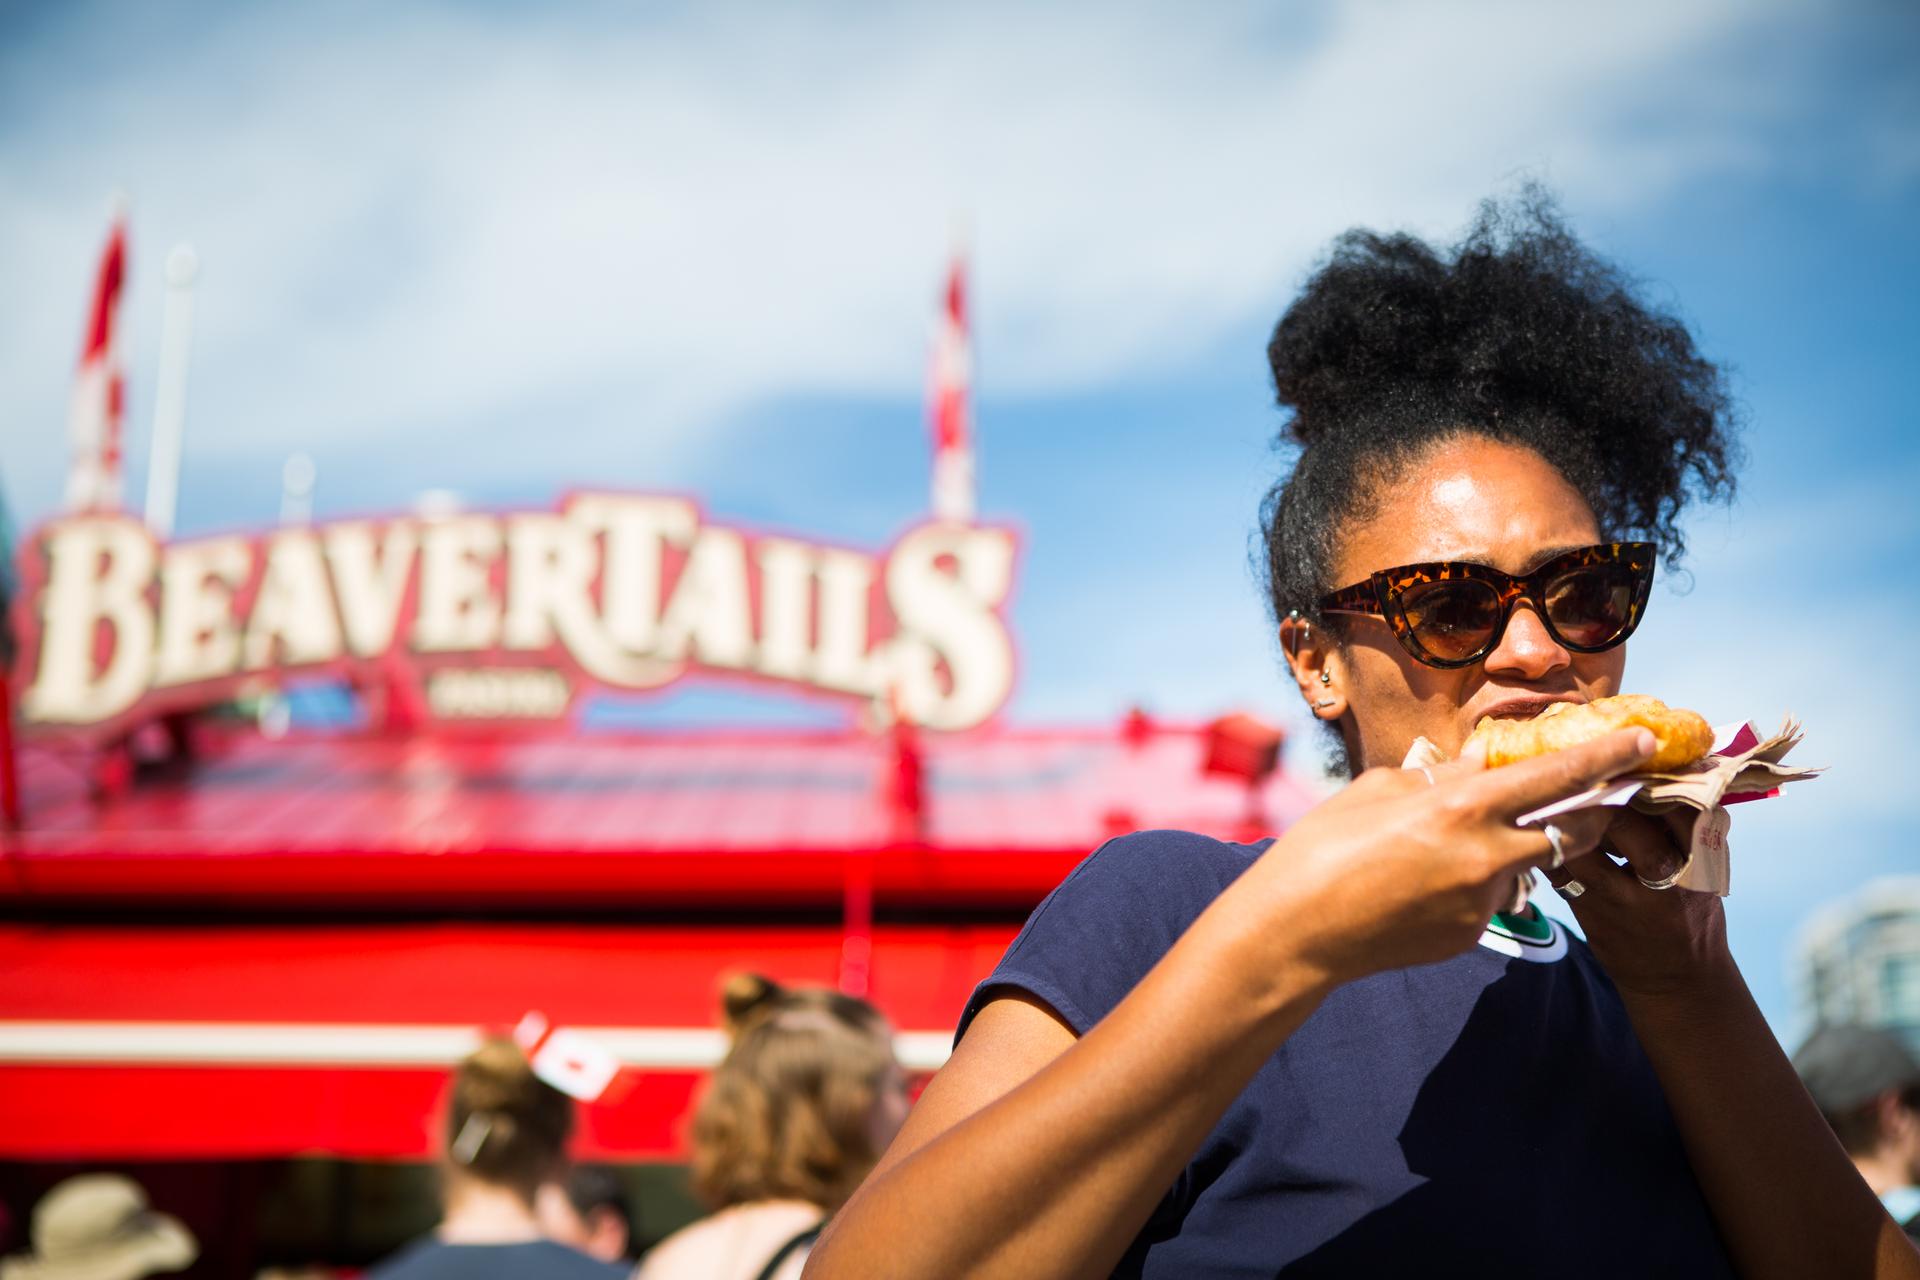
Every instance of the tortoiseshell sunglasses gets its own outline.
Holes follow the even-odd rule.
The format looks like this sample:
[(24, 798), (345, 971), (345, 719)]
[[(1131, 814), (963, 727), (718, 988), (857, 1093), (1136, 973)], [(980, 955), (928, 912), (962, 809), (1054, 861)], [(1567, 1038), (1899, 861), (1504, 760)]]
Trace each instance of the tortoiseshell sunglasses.
[(1382, 616), (1406, 651), (1419, 662), (1437, 668), (1458, 668), (1478, 662), (1497, 647), (1517, 604), (1529, 601), (1553, 638), (1567, 649), (1584, 653), (1602, 652), (1624, 642), (1641, 621), (1654, 575), (1655, 547), (1640, 541), (1583, 547), (1556, 557), (1524, 576), (1515, 576), (1479, 563), (1450, 561), (1415, 564), (1375, 572), (1369, 579), (1340, 589), (1319, 601), (1321, 611)]

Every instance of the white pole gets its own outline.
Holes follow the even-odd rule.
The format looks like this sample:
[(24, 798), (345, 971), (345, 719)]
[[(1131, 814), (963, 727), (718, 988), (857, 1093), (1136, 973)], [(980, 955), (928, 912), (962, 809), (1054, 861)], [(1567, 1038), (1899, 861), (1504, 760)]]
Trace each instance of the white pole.
[(185, 417), (193, 309), (193, 287), (198, 268), (197, 256), (190, 245), (180, 244), (171, 249), (165, 264), (167, 288), (160, 348), (160, 363), (145, 509), (147, 525), (155, 538), (164, 541), (172, 534), (176, 512), (182, 436)]
[(311, 456), (304, 452), (296, 452), (288, 457), (283, 467), (283, 484), (280, 517), (281, 525), (305, 525), (311, 523), (313, 507), (313, 494), (317, 477), (317, 468)]

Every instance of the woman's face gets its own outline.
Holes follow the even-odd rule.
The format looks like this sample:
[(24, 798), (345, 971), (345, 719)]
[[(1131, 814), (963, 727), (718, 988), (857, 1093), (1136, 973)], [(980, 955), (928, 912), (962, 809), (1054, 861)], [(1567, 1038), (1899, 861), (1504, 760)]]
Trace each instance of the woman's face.
[[(1594, 654), (1571, 653), (1553, 639), (1530, 604), (1517, 605), (1499, 645), (1481, 662), (1459, 669), (1437, 669), (1420, 664), (1401, 647), (1383, 618), (1345, 615), (1347, 642), (1326, 660), (1333, 679), (1316, 698), (1333, 694), (1352, 758), (1358, 767), (1400, 765), (1416, 736), (1423, 736), (1452, 756), (1485, 714), (1531, 717), (1555, 699), (1584, 701), (1618, 692), (1624, 668), (1625, 646)], [(1377, 570), (1427, 561), (1469, 560), (1521, 575), (1557, 553), (1602, 541), (1590, 506), (1551, 465), (1530, 450), (1470, 436), (1443, 443), (1386, 489), (1374, 517), (1349, 529), (1337, 560), (1336, 585), (1361, 581)]]

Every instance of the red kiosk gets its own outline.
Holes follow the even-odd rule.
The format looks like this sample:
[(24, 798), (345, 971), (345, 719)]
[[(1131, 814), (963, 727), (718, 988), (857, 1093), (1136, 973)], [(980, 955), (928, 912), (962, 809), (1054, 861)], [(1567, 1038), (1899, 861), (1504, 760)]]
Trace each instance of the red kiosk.
[[(1012, 531), (973, 519), (960, 269), (951, 276), (934, 376), (935, 514), (879, 553), (727, 525), (684, 496), (580, 492), (551, 509), (289, 524), (260, 535), (162, 539), (117, 508), (117, 372), (109, 362), (120, 258), (110, 248), (81, 372), (102, 386), (86, 456), (94, 494), (22, 544), (0, 738), (0, 1201), (13, 1215), (13, 1249), (31, 1202), (60, 1176), (101, 1167), (131, 1172), (204, 1243), (196, 1275), (251, 1276), (263, 1262), (362, 1263), (432, 1222), (426, 1181), (448, 1068), (488, 1029), (510, 1029), (531, 1011), (600, 1043), (623, 1068), (605, 1097), (583, 1109), (577, 1156), (625, 1167), (638, 1194), (642, 1243), (692, 1213), (676, 1175), (692, 1095), (726, 1047), (713, 1019), (720, 978), (743, 968), (869, 995), (895, 1022), (902, 1062), (923, 1074), (944, 1062), (957, 1012), (1036, 902), (1099, 842), (1132, 829), (1176, 826), (1243, 840), (1281, 829), (1315, 800), (1313, 789), (1279, 769), (1280, 734), (1242, 715), (1203, 725), (1159, 723), (1136, 711), (1101, 729), (1034, 730), (1000, 722), (1016, 667), (1005, 615), (1017, 554)], [(843, 731), (599, 731), (578, 723), (583, 698), (664, 688), (686, 677), (749, 681), (850, 705)], [(319, 683), (352, 704), (351, 724), (315, 730), (286, 715), (288, 691)]]
[[(1315, 799), (1278, 765), (1279, 734), (1241, 716), (1204, 726), (1163, 724), (1136, 712), (1103, 729), (1032, 731), (996, 722), (1014, 671), (1003, 615), (1015, 547), (1008, 530), (939, 520), (916, 527), (879, 556), (710, 522), (683, 498), (576, 493), (556, 511), (359, 521), (161, 544), (123, 515), (56, 519), (24, 546), (12, 691), (20, 712), (19, 813), (6, 833), (0, 956), (0, 1149), (14, 1203), (75, 1163), (142, 1169), (157, 1198), (230, 1222), (236, 1188), (261, 1186), (260, 1161), (430, 1161), (444, 1073), (485, 1028), (509, 1028), (531, 1009), (593, 1037), (624, 1064), (614, 1091), (582, 1112), (581, 1158), (674, 1163), (693, 1090), (725, 1047), (712, 1022), (717, 981), (740, 967), (869, 994), (896, 1022), (902, 1061), (922, 1073), (943, 1062), (956, 1012), (1030, 909), (1091, 847), (1125, 830), (1172, 825), (1241, 839), (1280, 828)], [(658, 687), (692, 674), (746, 679), (859, 701), (861, 726), (838, 732), (695, 730), (643, 734), (579, 729), (570, 714), (583, 689)], [(275, 731), (278, 688), (319, 677), (355, 690), (365, 723), (346, 731)], [(367, 1237), (349, 1221), (339, 1249)]]

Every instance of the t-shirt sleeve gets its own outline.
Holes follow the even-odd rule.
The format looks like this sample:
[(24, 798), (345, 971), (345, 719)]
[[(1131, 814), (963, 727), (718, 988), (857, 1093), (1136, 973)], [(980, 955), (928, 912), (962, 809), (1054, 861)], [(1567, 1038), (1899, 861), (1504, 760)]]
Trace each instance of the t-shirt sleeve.
[(974, 991), (960, 1018), (955, 1038), (957, 1044), (980, 1009), (1011, 988), (1026, 992), (1047, 1003), (1082, 1036), (1133, 990), (1199, 915), (1257, 855), (1259, 850), (1180, 831), (1147, 831), (1112, 839), (1084, 859), (1032, 914), (995, 969)]

